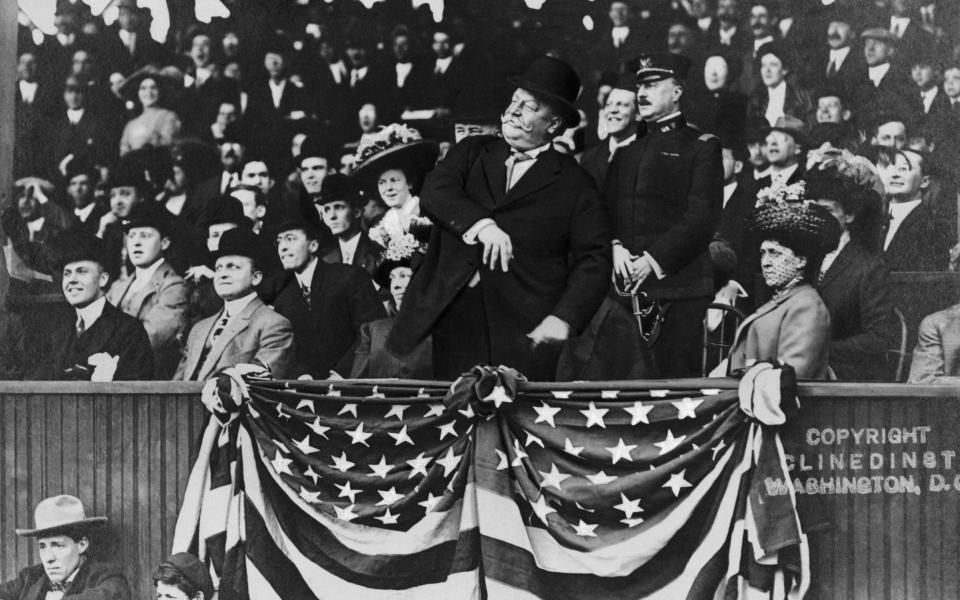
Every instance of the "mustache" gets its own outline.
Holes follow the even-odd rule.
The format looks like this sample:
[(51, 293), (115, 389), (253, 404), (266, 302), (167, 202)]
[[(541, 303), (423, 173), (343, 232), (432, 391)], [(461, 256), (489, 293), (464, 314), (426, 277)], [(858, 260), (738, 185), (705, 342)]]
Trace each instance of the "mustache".
[(532, 126), (526, 124), (509, 117), (505, 116), (501, 118), (502, 125), (511, 125), (523, 131), (528, 133), (532, 131)]
[(644, 98), (638, 98), (637, 102), (638, 106), (647, 106), (651, 105), (651, 102), (650, 102)]

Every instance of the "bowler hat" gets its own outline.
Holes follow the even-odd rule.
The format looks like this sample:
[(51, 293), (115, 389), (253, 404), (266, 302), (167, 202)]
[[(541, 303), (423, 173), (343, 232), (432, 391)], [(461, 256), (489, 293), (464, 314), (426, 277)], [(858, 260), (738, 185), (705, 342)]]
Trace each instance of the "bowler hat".
[(359, 195), (359, 191), (356, 186), (354, 180), (347, 176), (340, 173), (331, 173), (325, 177), (322, 183), (320, 192), (318, 197), (312, 201), (317, 205), (323, 205), (331, 202), (340, 201), (344, 201), (353, 206), (362, 205), (362, 200)]
[(304, 232), (309, 240), (319, 240), (321, 234), (316, 224), (298, 214), (291, 214), (284, 218), (276, 229), (277, 235), (294, 230), (300, 230)]
[(894, 45), (898, 44), (899, 40), (895, 34), (883, 28), (870, 28), (863, 31), (860, 37), (863, 39), (873, 39), (883, 41)]
[(133, 187), (142, 192), (147, 191), (148, 185), (144, 167), (139, 160), (135, 160), (128, 157), (124, 157), (110, 170), (108, 181), (108, 188), (125, 187)]
[(15, 529), (16, 534), (23, 537), (38, 537), (52, 535), (67, 530), (105, 523), (108, 518), (101, 516), (87, 517), (81, 501), (73, 495), (59, 495), (42, 500), (36, 507), (34, 514), (34, 528), (19, 528)]
[(244, 214), (242, 204), (239, 200), (228, 195), (223, 195), (217, 202), (214, 208), (209, 211), (205, 225), (207, 227), (217, 224), (232, 223), (236, 224), (240, 227), (250, 227), (250, 222)]
[(779, 117), (773, 126), (766, 129), (767, 134), (773, 131), (779, 131), (790, 135), (799, 146), (807, 148), (809, 143), (805, 123), (801, 120), (795, 117), (788, 115), (784, 115)]
[(267, 261), (260, 238), (248, 229), (238, 227), (225, 232), (220, 236), (218, 250), (212, 253), (213, 260), (226, 256), (241, 256), (249, 258), (253, 261), (255, 268), (259, 269), (266, 265)]
[(104, 242), (99, 238), (77, 227), (73, 227), (64, 231), (52, 240), (54, 264), (58, 271), (62, 272), (65, 266), (71, 263), (83, 261), (90, 261), (100, 264), (103, 269), (110, 274), (111, 278), (115, 277), (119, 269), (119, 255), (114, 257), (108, 250)]
[(575, 104), (580, 91), (580, 79), (575, 70), (562, 60), (549, 56), (542, 56), (535, 59), (522, 75), (507, 79), (510, 83), (550, 102), (558, 108), (566, 127), (576, 127), (580, 121), (580, 116)]
[(641, 54), (638, 58), (630, 62), (630, 67), (634, 72), (636, 83), (651, 82), (669, 78), (675, 78), (681, 80), (686, 79), (691, 66), (690, 60), (683, 56), (665, 52)]
[(168, 236), (170, 232), (171, 222), (171, 214), (157, 203), (149, 202), (139, 202), (132, 207), (127, 218), (123, 222), (123, 230), (125, 233), (134, 228), (143, 227), (148, 227), (156, 229), (162, 236)]
[(160, 567), (170, 567), (178, 572), (194, 587), (203, 593), (204, 600), (208, 600), (212, 599), (214, 592), (214, 586), (207, 566), (197, 558), (191, 554), (187, 553), (176, 553), (169, 557), (161, 563)]
[(94, 163), (85, 154), (80, 154), (74, 156), (67, 164), (65, 170), (65, 179), (68, 183), (75, 177), (82, 175), (87, 175), (95, 184), (99, 178), (99, 172)]
[(301, 164), (304, 159), (309, 158), (324, 158), (330, 163), (332, 162), (333, 150), (330, 144), (326, 143), (317, 135), (309, 135), (301, 142), (300, 151), (296, 158), (297, 164)]

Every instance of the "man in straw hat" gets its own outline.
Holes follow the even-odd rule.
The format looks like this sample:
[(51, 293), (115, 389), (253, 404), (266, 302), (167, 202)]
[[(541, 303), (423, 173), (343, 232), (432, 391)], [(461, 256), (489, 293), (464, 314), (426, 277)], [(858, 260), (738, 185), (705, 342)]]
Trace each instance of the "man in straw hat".
[(4, 600), (59, 600), (63, 598), (95, 598), (99, 600), (129, 600), (131, 596), (128, 584), (119, 567), (87, 557), (91, 546), (89, 535), (91, 529), (106, 522), (106, 517), (87, 517), (80, 499), (70, 495), (60, 495), (42, 500), (35, 508), (35, 528), (15, 529), (18, 536), (36, 539), (40, 563), (22, 570), (15, 579), (0, 584), (0, 597)]
[(601, 302), (610, 276), (609, 229), (591, 177), (571, 159), (552, 149), (552, 140), (581, 119), (574, 105), (581, 84), (572, 67), (554, 57), (539, 57), (521, 77), (510, 80), (517, 87), (501, 118), (503, 139), (487, 136), (470, 137), (455, 146), (425, 181), (421, 195), (422, 208), (435, 222), (425, 260), (414, 275), (387, 345), (396, 356), (408, 355), (432, 331), (435, 348), (434, 361), (436, 377), (452, 379), (479, 363), (511, 365), (531, 379), (553, 380), (562, 342), (585, 327)]

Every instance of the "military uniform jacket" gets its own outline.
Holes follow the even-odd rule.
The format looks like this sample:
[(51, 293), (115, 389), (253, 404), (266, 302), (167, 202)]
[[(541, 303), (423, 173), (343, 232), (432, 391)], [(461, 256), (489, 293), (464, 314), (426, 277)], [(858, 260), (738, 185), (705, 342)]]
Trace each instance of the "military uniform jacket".
[(721, 212), (723, 181), (721, 145), (716, 137), (687, 126), (681, 114), (669, 120), (648, 125), (646, 134), (617, 152), (608, 171), (602, 195), (602, 200), (614, 229), (614, 236), (634, 255), (650, 254), (667, 276), (661, 280), (652, 273), (641, 288), (656, 299), (673, 299), (705, 297), (713, 295), (713, 274), (708, 249)]

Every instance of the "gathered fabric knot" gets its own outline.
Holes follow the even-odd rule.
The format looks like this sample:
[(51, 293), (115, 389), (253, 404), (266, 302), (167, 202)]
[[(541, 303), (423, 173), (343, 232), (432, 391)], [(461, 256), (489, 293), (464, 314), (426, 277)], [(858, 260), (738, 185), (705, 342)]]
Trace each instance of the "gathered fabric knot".
[(740, 410), (763, 425), (774, 426), (782, 425), (799, 411), (799, 400), (797, 396), (797, 384), (795, 371), (790, 365), (777, 362), (764, 362), (756, 363), (742, 375), (739, 385)]

